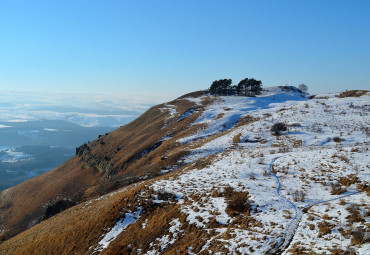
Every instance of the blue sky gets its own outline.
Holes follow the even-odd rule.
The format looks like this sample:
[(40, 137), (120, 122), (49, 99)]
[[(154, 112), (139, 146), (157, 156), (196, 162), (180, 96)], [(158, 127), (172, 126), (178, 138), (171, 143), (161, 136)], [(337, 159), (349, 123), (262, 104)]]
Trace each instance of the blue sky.
[(236, 85), (244, 77), (251, 77), (262, 80), (264, 86), (289, 85), (307, 84), (311, 93), (333, 92), (348, 89), (370, 89), (370, 1), (364, 0), (328, 0), (232, 1), (208, 0), (198, 1), (152, 1), (77, 0), (52, 1), (0, 0), (0, 90), (13, 90), (73, 93), (77, 92), (121, 95), (159, 102), (172, 99), (185, 93), (209, 87), (213, 80), (230, 77)]

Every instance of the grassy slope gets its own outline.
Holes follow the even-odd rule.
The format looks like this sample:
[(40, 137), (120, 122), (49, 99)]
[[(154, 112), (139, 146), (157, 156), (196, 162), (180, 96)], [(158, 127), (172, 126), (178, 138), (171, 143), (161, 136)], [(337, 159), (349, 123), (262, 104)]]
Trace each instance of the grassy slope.
[[(81, 202), (106, 193), (142, 179), (151, 178), (160, 174), (163, 167), (176, 162), (187, 150), (174, 150), (173, 154), (164, 161), (161, 159), (169, 148), (175, 148), (171, 141), (166, 141), (155, 151), (143, 157), (143, 153), (146, 149), (150, 149), (156, 142), (166, 135), (171, 134), (176, 136), (180, 132), (184, 131), (184, 127), (193, 119), (186, 120), (162, 129), (168, 112), (162, 109), (163, 104), (150, 109), (136, 120), (88, 144), (90, 150), (88, 156), (96, 161), (108, 161), (111, 167), (109, 171), (99, 171), (96, 166), (88, 164), (79, 157), (75, 157), (53, 170), (0, 193), (0, 223), (3, 229), (0, 233), (2, 239), (6, 239), (41, 221), (48, 205), (54, 205), (58, 200), (70, 199), (76, 202)], [(190, 108), (195, 107), (195, 103), (185, 100), (176, 100), (169, 103), (177, 105), (178, 114), (182, 114)], [(123, 148), (118, 152), (117, 147)]]

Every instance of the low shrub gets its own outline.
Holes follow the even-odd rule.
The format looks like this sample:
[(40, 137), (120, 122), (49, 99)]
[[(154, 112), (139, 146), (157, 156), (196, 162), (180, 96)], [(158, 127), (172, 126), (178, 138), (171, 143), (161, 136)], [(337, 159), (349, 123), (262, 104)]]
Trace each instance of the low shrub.
[(223, 194), (225, 198), (231, 198), (234, 192), (234, 188), (230, 186), (226, 186), (224, 189), (224, 190)]
[(252, 208), (251, 202), (249, 200), (249, 194), (246, 192), (233, 192), (232, 196), (231, 197), (228, 202), (228, 204), (226, 210), (226, 211), (230, 217), (234, 216), (238, 214), (245, 213), (243, 214), (249, 215)]
[(329, 221), (324, 220), (324, 221), (318, 223), (319, 231), (319, 237), (323, 237), (321, 236), (331, 233), (331, 231), (334, 227), (333, 225), (328, 222)]
[(275, 123), (271, 128), (271, 131), (276, 135), (281, 135), (281, 132), (286, 131), (287, 131), (288, 128), (286, 124), (281, 122), (277, 122), (279, 123)]
[(341, 138), (337, 136), (338, 137), (334, 137), (333, 140), (334, 142), (339, 143), (343, 141), (344, 139)]
[(172, 200), (176, 198), (176, 195), (165, 191), (166, 190), (160, 190), (156, 193), (157, 195), (158, 200), (162, 200), (166, 201), (168, 200)]
[(361, 245), (361, 244), (365, 243), (365, 236), (364, 231), (358, 230), (353, 232), (352, 231), (351, 245)]
[(301, 201), (299, 202), (304, 202), (306, 195), (306, 193), (305, 192), (301, 190), (301, 191), (296, 190), (293, 195), (293, 198), (295, 202)]

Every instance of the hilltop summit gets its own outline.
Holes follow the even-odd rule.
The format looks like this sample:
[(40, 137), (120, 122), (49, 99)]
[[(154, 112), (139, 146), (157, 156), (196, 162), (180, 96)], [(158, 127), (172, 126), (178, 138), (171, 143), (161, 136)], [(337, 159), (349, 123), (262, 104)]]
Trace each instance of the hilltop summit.
[[(0, 244), (0, 254), (207, 254), (301, 254), (309, 251), (318, 254), (352, 253), (365, 254), (370, 249), (366, 229), (369, 217), (369, 165), (369, 91), (357, 91), (311, 96), (293, 87), (270, 87), (255, 97), (231, 96), (211, 96), (206, 92), (191, 93), (170, 102), (153, 107), (134, 121), (108, 134), (103, 134), (96, 140), (77, 148), (75, 157), (52, 171), (0, 193), (0, 220), (4, 242)], [(276, 134), (271, 130), (275, 123), (281, 123), (287, 128)]]

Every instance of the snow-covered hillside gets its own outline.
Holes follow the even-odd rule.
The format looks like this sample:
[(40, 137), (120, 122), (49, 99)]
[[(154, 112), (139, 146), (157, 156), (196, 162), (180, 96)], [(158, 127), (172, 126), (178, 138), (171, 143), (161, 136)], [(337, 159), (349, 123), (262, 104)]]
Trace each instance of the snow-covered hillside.
[[(320, 95), (312, 99), (297, 91), (282, 91), (277, 88), (273, 88), (256, 98), (236, 97), (220, 97), (215, 99), (192, 125), (206, 124), (206, 127), (196, 133), (177, 140), (179, 144), (187, 143), (193, 148), (192, 153), (183, 160), (189, 164), (183, 170), (174, 172), (150, 185), (155, 191), (175, 195), (181, 212), (187, 215), (186, 221), (208, 234), (208, 239), (202, 247), (195, 250), (189, 244), (188, 251), (190, 255), (210, 251), (211, 247), (224, 247), (225, 252), (216, 254), (298, 254), (298, 252), (311, 251), (317, 254), (331, 254), (354, 250), (359, 254), (369, 254), (370, 250), (368, 231), (370, 211), (369, 204), (370, 161), (369, 142), (369, 93), (360, 97), (339, 98), (337, 94)], [(172, 242), (166, 234), (151, 244), (152, 249), (144, 254), (159, 254), (175, 243), (176, 237)], [(235, 195), (244, 193), (248, 197), (250, 209), (232, 212), (228, 208)], [(172, 227), (168, 231), (173, 236), (185, 236), (186, 232), (178, 219), (173, 219)], [(278, 136), (271, 132), (272, 124), (282, 121), (289, 129)], [(176, 115), (174, 105), (167, 105), (171, 114), (168, 121)], [(201, 99), (188, 98), (200, 103)], [(218, 227), (213, 227), (215, 221)]]

